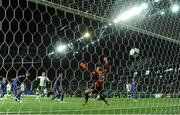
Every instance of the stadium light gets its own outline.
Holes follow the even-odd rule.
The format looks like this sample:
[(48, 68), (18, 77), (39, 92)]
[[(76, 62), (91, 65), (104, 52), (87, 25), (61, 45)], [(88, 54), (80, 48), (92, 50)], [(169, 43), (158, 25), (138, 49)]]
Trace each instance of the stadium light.
[(161, 16), (162, 15), (165, 15), (165, 11), (160, 11)]
[(180, 8), (178, 4), (173, 4), (171, 7), (171, 9), (173, 13), (177, 13), (178, 12)]
[(65, 45), (59, 45), (58, 47), (57, 45), (56, 51), (60, 53), (64, 51), (66, 51), (64, 50), (68, 47)]
[(141, 10), (147, 9), (148, 8), (148, 4), (146, 3), (142, 3), (140, 7), (143, 9)]
[(114, 19), (113, 21), (115, 24), (118, 23), (118, 19)]
[(173, 71), (173, 68), (168, 69), (164, 70), (166, 72)]
[(113, 20), (114, 23), (117, 23), (121, 21), (125, 21), (133, 17), (138, 15), (143, 11), (148, 8), (148, 4), (147, 3), (143, 3), (139, 6), (134, 7), (120, 15), (120, 16)]
[(160, 2), (160, 0), (155, 0), (155, 2)]
[(54, 54), (54, 52), (51, 52), (50, 51), (49, 56)]
[(89, 38), (90, 37), (90, 33), (88, 32), (84, 32), (86, 33), (82, 36), (85, 38)]

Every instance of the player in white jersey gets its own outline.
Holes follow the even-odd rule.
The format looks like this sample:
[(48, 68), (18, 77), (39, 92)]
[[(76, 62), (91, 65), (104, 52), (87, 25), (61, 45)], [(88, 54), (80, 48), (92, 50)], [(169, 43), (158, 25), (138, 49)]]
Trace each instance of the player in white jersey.
[(11, 87), (12, 89), (11, 84), (9, 81), (7, 85), (6, 84), (7, 96), (10, 96), (11, 92)]
[(25, 91), (25, 86), (23, 82), (20, 86), (20, 90), (22, 94), (23, 95)]
[(44, 73), (43, 71), (42, 76), (38, 76), (36, 80), (40, 79), (38, 80), (40, 80), (39, 86), (40, 94), (36, 99), (40, 99), (40, 97), (44, 97), (45, 95), (44, 90), (45, 92), (46, 87), (46, 83), (47, 81), (50, 82), (49, 78), (47, 77), (45, 71)]
[(131, 98), (131, 84), (127, 82), (126, 87), (127, 94), (127, 98)]

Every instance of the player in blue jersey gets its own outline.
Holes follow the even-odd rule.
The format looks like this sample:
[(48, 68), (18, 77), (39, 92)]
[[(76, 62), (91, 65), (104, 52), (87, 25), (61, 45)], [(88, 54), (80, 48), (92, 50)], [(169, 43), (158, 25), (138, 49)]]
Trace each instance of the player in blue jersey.
[(28, 72), (27, 71), (25, 75), (21, 75), (16, 78), (15, 79), (12, 84), (13, 84), (13, 90), (15, 101), (21, 102), (23, 101), (20, 101), (21, 96), (21, 92), (22, 93), (20, 88), (21, 84), (25, 81), (26, 78), (30, 76), (30, 73)]
[(54, 94), (55, 93), (52, 99), (52, 100), (57, 99), (62, 102), (63, 102), (64, 97), (64, 93), (62, 87), (62, 75), (63, 77), (62, 73), (59, 73), (59, 77), (58, 75), (55, 80), (54, 87), (53, 86), (54, 90)]
[(6, 92), (6, 79), (7, 78), (3, 77), (1, 82), (0, 85), (1, 98), (1, 99), (5, 96)]
[(137, 99), (137, 84), (133, 78), (131, 85), (132, 98), (133, 98), (135, 102)]

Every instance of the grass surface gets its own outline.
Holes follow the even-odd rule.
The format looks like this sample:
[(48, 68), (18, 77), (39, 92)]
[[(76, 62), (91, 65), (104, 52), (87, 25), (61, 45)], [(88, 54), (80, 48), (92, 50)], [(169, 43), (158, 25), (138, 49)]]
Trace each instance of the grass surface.
[(135, 102), (133, 100), (123, 99), (116, 99), (110, 98), (106, 100), (108, 100), (110, 104), (109, 106), (102, 102), (97, 100), (95, 101), (90, 100), (88, 105), (86, 106), (82, 106), (83, 100), (83, 98), (65, 98), (65, 103), (61, 103), (57, 101), (53, 101), (49, 98), (45, 98), (43, 99), (39, 102), (35, 100), (35, 97), (24, 97), (22, 103), (15, 102), (13, 99), (8, 98), (0, 101), (0, 114), (10, 113), (19, 114), (180, 114), (180, 99), (176, 98), (177, 99), (173, 98), (151, 99), (140, 99)]

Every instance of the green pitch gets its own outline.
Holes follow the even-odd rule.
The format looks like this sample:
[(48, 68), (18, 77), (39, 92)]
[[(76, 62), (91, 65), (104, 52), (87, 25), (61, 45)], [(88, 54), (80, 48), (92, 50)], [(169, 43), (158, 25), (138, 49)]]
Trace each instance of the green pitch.
[(170, 114), (168, 113), (175, 114), (180, 114), (180, 99), (176, 98), (172, 98), (154, 99), (140, 99), (135, 102), (133, 100), (123, 99), (116, 99), (110, 98), (106, 100), (108, 100), (110, 104), (109, 106), (102, 102), (97, 100), (96, 101), (90, 100), (88, 106), (82, 106), (83, 100), (83, 98), (65, 98), (65, 103), (61, 103), (57, 101), (53, 101), (49, 98), (47, 98), (43, 99), (39, 102), (35, 100), (35, 97), (24, 97), (22, 103), (14, 102), (14, 100), (9, 98), (0, 101), (0, 114), (11, 113), (18, 114), (16, 113), (23, 114), (73, 114)]

